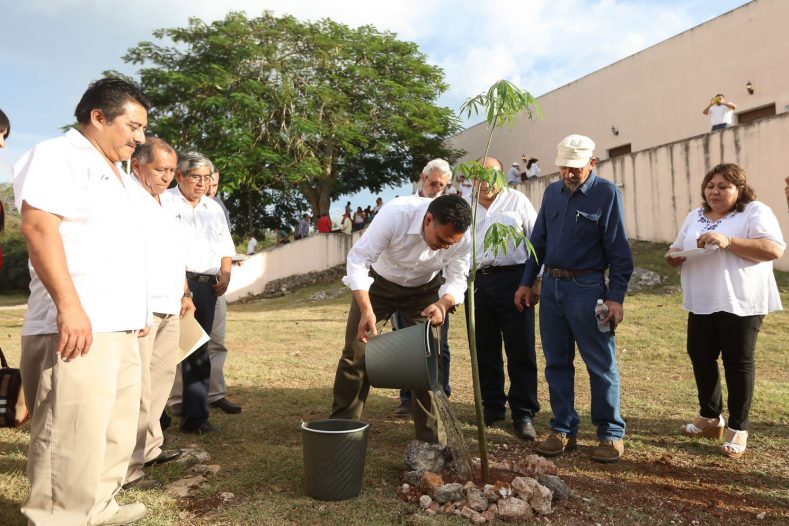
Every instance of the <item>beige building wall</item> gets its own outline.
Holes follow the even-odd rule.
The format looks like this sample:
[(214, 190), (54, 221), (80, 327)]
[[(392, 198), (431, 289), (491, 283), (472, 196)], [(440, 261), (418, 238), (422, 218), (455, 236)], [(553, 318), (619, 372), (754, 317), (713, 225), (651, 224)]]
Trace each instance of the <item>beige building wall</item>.
[(239, 265), (233, 265), (231, 279), (226, 295), (229, 302), (236, 301), (250, 295), (262, 294), (268, 282), (290, 276), (325, 270), (345, 263), (348, 252), (361, 233), (350, 235), (334, 233), (330, 234), (316, 234), (306, 239), (267, 249), (250, 257)]
[[(622, 192), (627, 232), (631, 238), (669, 243), (673, 241), (687, 214), (701, 204), (701, 182), (708, 169), (721, 162), (734, 162), (744, 167), (750, 184), (756, 191), (757, 199), (768, 205), (776, 215), (786, 240), (789, 235), (789, 215), (784, 193), (785, 153), (789, 144), (789, 112), (774, 117), (739, 126), (727, 128), (721, 132), (708, 133), (600, 162), (597, 170), (599, 175), (616, 183)], [(517, 188), (526, 194), (538, 209), (547, 184), (559, 179), (557, 174), (520, 184)], [(789, 272), (789, 250), (775, 263), (775, 268)]]
[[(701, 111), (718, 91), (737, 104), (736, 114), (775, 103), (777, 115), (786, 112), (789, 106), (789, 41), (785, 26), (789, 18), (789, 0), (756, 0), (539, 97), (544, 119), (532, 121), (523, 118), (510, 130), (496, 130), (491, 154), (508, 166), (523, 155), (539, 158), (543, 174), (554, 172), (555, 146), (566, 134), (579, 133), (591, 137), (597, 144), (597, 157), (607, 159), (609, 149), (630, 143), (633, 152), (708, 132), (711, 119)], [(469, 159), (483, 154), (487, 130), (484, 123), (460, 133), (452, 140), (453, 145), (467, 151)], [(753, 82), (754, 94), (749, 95), (745, 88), (747, 81)], [(612, 125), (620, 133), (614, 136)]]

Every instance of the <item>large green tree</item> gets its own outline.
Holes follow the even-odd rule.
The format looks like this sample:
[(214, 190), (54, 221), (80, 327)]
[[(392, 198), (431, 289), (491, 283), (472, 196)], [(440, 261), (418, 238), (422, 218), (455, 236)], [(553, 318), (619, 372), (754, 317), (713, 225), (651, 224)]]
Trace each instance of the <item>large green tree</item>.
[(446, 87), (441, 69), (428, 64), (415, 43), (399, 41), (393, 33), (381, 32), (370, 26), (351, 28), (328, 19), (306, 23), (289, 16), (277, 17), (267, 12), (256, 18), (230, 12), (225, 19), (209, 24), (193, 17), (186, 28), (161, 29), (153, 33), (159, 43), (143, 42), (129, 51), (123, 60), (143, 66), (139, 73), (141, 85), (155, 104), (151, 116), (151, 130), (181, 148), (195, 148), (213, 157), (222, 172), (222, 188), (246, 205), (247, 227), (255, 225), (253, 201), (277, 192), (292, 205), (303, 195), (315, 215), (327, 211), (335, 197), (365, 189), (375, 192), (415, 177), (430, 158), (442, 156), (453, 160), (458, 154), (445, 145), (445, 139), (460, 129), (454, 112), (435, 103)]

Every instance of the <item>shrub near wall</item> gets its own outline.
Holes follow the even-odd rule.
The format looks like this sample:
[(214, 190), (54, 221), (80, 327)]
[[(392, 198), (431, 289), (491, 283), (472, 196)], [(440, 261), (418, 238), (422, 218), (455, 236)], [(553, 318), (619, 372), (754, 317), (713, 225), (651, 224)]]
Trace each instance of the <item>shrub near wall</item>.
[(29, 287), (30, 279), (28, 268), (28, 255), (26, 243), (18, 229), (6, 225), (6, 229), (4, 233), (0, 235), (0, 246), (2, 246), (2, 268), (0, 268), (0, 293), (19, 292), (27, 292)]

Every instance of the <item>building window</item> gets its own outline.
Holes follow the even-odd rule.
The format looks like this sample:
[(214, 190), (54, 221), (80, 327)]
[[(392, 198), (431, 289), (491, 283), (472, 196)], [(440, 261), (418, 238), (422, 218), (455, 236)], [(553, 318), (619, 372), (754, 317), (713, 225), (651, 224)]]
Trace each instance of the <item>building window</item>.
[(745, 124), (764, 118), (771, 117), (776, 115), (776, 105), (774, 103), (769, 105), (753, 109), (736, 114), (738, 124)]
[(622, 145), (608, 150), (608, 155), (609, 159), (623, 155), (631, 154), (631, 144), (627, 143), (629, 144)]

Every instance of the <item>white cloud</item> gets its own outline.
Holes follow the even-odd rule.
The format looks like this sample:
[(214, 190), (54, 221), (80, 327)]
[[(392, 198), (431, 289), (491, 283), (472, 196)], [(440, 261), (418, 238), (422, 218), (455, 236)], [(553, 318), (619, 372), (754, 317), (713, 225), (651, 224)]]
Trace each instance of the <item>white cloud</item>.
[[(231, 10), (243, 11), (254, 17), (266, 9), (312, 20), (328, 17), (351, 26), (366, 24), (397, 33), (401, 39), (417, 42), (430, 61), (444, 69), (449, 90), (440, 101), (455, 111), (465, 99), (478, 93), (497, 80), (505, 77), (538, 96), (746, 2), (743, 0), (718, 0), (714, 3), (695, 0), (393, 0), (378, 2), (367, 0), (137, 0), (131, 3), (114, 0), (0, 0), (5, 30), (0, 35), (0, 71), (4, 72), (0, 89), (0, 105), (13, 117), (15, 130), (23, 130), (31, 136), (50, 136), (70, 120), (73, 107), (86, 84), (108, 68), (131, 73), (137, 68), (123, 63), (120, 56), (140, 41), (152, 39), (153, 29), (184, 26), (190, 16), (210, 21), (224, 17)], [(18, 134), (7, 151), (1, 153), (6, 163), (10, 153), (30, 148), (32, 138)]]

